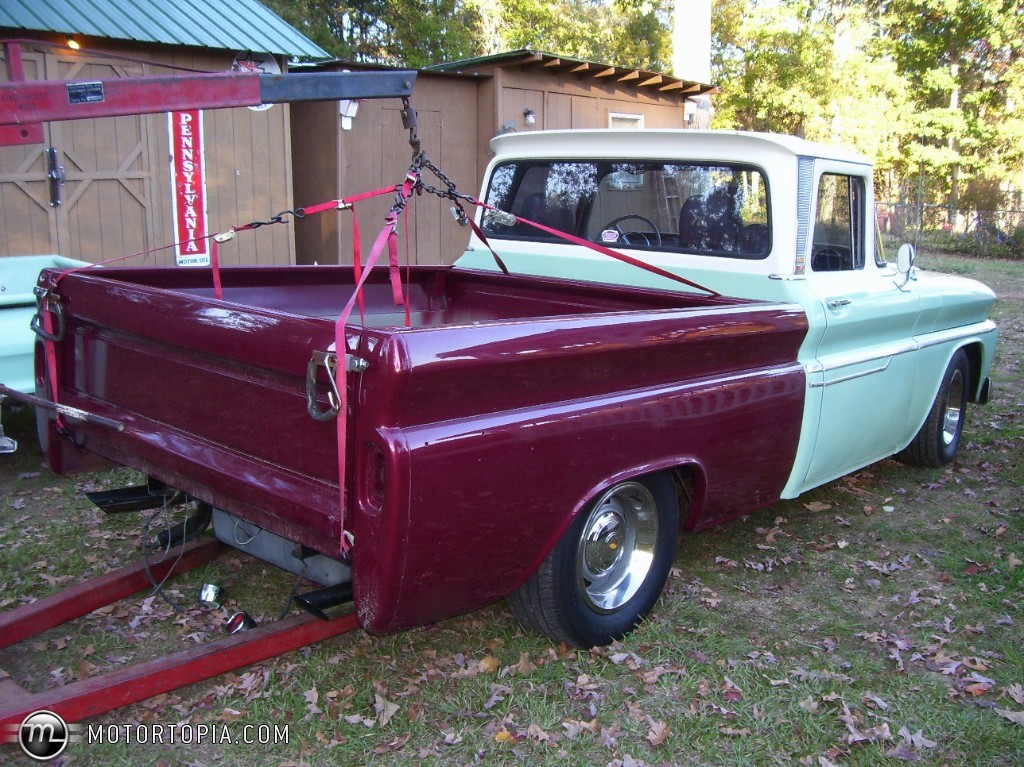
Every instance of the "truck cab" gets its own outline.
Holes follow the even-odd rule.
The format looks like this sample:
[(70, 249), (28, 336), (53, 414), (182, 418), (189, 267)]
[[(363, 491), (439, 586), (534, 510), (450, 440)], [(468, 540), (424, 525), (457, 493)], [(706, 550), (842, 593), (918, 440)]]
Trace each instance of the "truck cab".
[[(487, 205), (479, 219), (488, 244), (475, 237), (456, 266), (494, 268), (487, 244), (514, 273), (683, 290), (689, 289), (558, 236), (552, 229), (627, 253), (720, 293), (747, 298), (798, 303), (808, 315), (809, 330), (798, 357), (806, 373), (807, 396), (798, 455), (783, 496), (789, 498), (882, 458), (905, 451), (926, 423), (954, 357), (961, 353), (969, 363), (960, 385), (965, 401), (984, 401), (996, 330), (987, 313), (996, 296), (986, 287), (972, 280), (928, 274), (913, 267), (911, 254), (902, 272), (884, 250), (875, 219), (872, 163), (864, 156), (789, 136), (719, 131), (567, 131), (497, 136), (481, 197)], [(933, 460), (950, 460), (959, 437), (961, 403), (953, 403), (945, 415), (951, 422)], [(515, 214), (514, 223), (489, 208)]]

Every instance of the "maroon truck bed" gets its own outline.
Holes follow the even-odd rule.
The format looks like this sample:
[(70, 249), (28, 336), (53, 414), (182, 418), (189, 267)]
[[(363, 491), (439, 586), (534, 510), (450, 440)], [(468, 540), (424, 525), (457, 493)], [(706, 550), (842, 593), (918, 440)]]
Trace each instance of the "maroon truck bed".
[[(795, 357), (807, 327), (800, 308), (725, 298), (490, 274), (440, 267), (414, 267), (409, 273), (410, 327), (394, 302), (385, 270), (371, 278), (365, 292), (365, 325), (355, 311), (347, 327), (349, 352), (369, 363), (365, 372), (349, 374), (346, 529), (354, 535), (352, 579), (360, 621), (368, 630), (389, 631), (464, 612), (508, 594), (524, 582), (589, 498), (610, 482), (662, 468), (685, 467), (694, 481), (694, 500), (685, 524), (692, 529), (778, 500), (795, 454), (803, 407), (804, 374)], [(354, 289), (351, 267), (249, 267), (223, 269), (224, 298), (216, 300), (207, 271), (178, 269), (102, 269), (67, 274), (57, 283), (67, 332), (56, 348), (60, 402), (124, 423), (124, 431), (74, 422), (69, 440), (50, 435), (46, 447), (52, 467), (69, 469), (82, 450), (139, 470), (216, 507), (331, 557), (339, 557), (341, 540), (336, 424), (314, 420), (306, 411), (306, 375), (311, 356), (333, 343), (335, 320)], [(60, 273), (47, 271), (41, 279), (53, 286)]]

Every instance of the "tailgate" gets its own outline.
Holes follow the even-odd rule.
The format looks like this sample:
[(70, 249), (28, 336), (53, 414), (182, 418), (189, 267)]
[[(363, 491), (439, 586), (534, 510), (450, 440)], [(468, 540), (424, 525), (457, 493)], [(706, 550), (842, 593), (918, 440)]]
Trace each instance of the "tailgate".
[(59, 289), (67, 322), (65, 339), (57, 345), (59, 402), (125, 423), (123, 432), (88, 424), (75, 424), (75, 437), (85, 449), (155, 477), (183, 491), (330, 556), (338, 556), (340, 541), (337, 447), (335, 422), (319, 423), (306, 413), (305, 374), (313, 350), (325, 350), (334, 339), (334, 321), (215, 301), (201, 291), (167, 290), (80, 272), (61, 278)]

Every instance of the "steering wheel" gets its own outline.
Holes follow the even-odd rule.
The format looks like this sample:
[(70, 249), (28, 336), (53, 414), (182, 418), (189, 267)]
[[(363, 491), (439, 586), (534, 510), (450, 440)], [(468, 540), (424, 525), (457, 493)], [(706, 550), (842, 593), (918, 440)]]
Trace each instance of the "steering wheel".
[[(649, 219), (639, 214), (627, 214), (615, 218), (602, 228), (602, 231), (609, 229), (614, 229), (619, 233), (622, 242), (628, 245), (639, 244), (632, 242), (629, 238), (634, 235), (643, 238), (645, 243), (649, 247), (662, 247), (662, 236), (660, 231), (655, 223)], [(631, 219), (635, 219), (647, 224), (650, 228), (650, 233), (635, 231), (626, 232), (618, 226), (622, 222)], [(655, 240), (652, 244), (649, 234), (653, 234)]]

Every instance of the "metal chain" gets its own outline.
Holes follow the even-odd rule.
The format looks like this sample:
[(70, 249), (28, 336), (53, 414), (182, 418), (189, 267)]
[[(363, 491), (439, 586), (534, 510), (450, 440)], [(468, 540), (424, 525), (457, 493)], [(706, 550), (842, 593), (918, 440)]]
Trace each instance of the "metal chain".
[(285, 223), (284, 217), (289, 215), (293, 217), (297, 220), (304, 218), (306, 214), (304, 208), (299, 208), (292, 210), (285, 210), (280, 212), (273, 216), (269, 220), (263, 221), (252, 221), (237, 229), (255, 229), (264, 226)]

